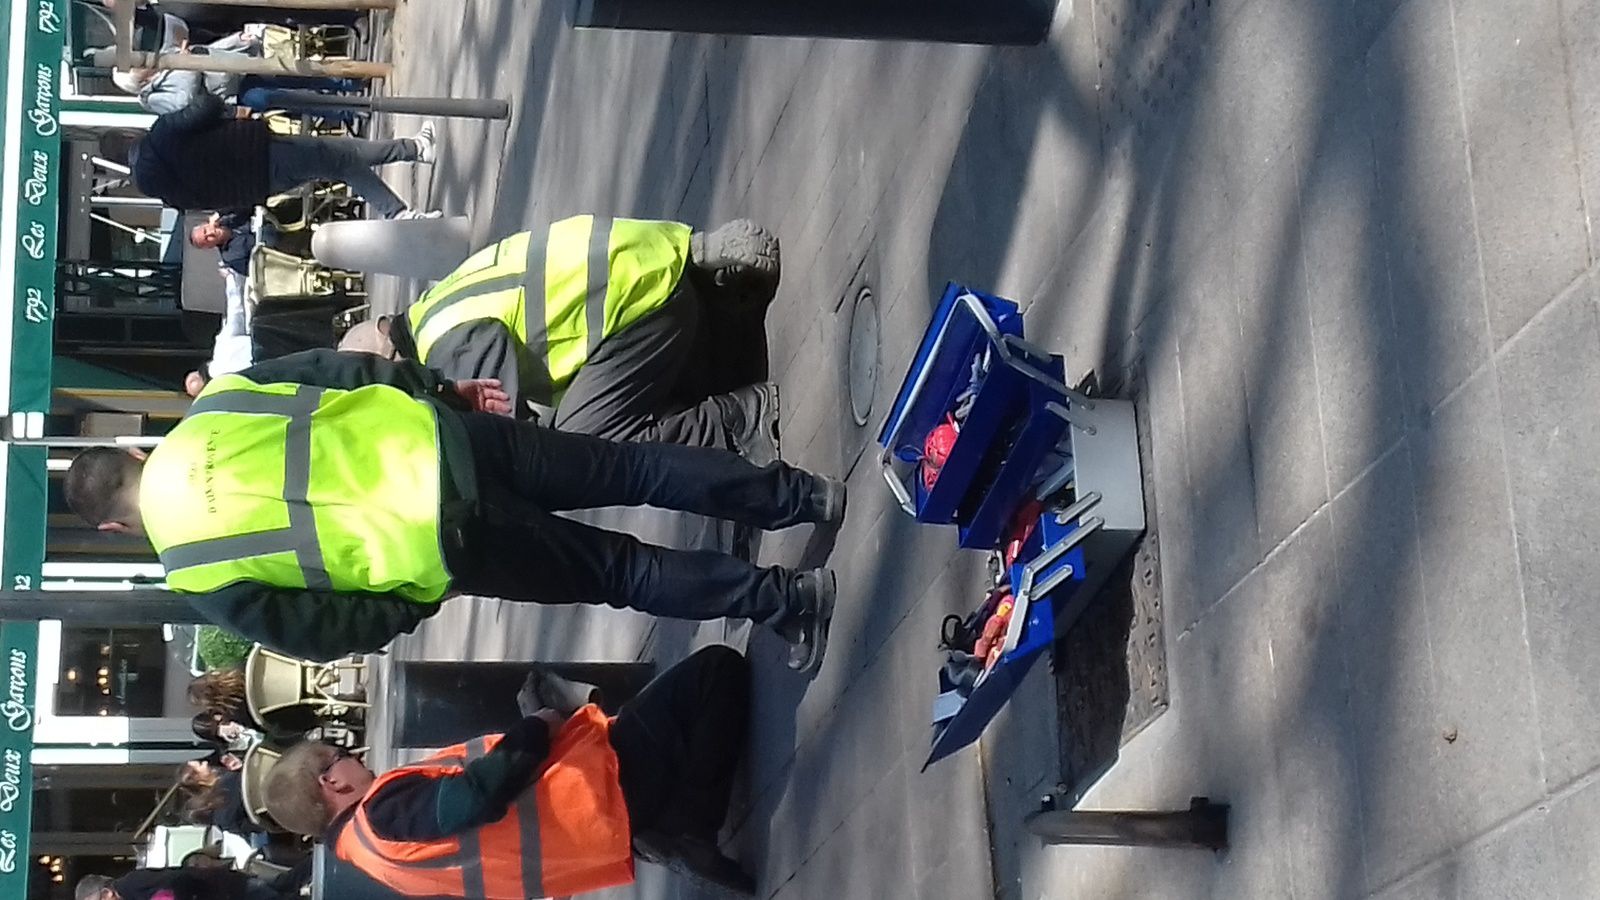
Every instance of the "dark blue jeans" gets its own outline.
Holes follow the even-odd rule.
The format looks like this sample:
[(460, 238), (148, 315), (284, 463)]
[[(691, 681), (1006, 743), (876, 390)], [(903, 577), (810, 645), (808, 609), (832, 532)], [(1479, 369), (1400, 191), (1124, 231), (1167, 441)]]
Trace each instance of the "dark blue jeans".
[(346, 183), (367, 202), (370, 218), (391, 218), (408, 208), (372, 170), (377, 166), (417, 160), (418, 146), (410, 138), (378, 141), (349, 138), (273, 135), (270, 139), (268, 155), (269, 189), (271, 193), (285, 192), (308, 182), (322, 180)]
[(727, 617), (778, 625), (805, 611), (805, 599), (798, 590), (794, 570), (758, 567), (729, 554), (708, 550), (677, 550), (646, 544), (627, 534), (605, 530), (554, 514), (561, 511), (647, 505), (723, 519), (768, 530), (816, 520), (816, 477), (781, 462), (758, 468), (731, 451), (657, 443), (623, 443), (555, 430), (502, 416), (463, 413), (479, 495), (477, 515), (466, 526), (460, 548), (446, 547), (453, 588), (465, 593), (550, 604), (587, 603), (634, 609), (661, 617), (699, 621)]
[(326, 77), (246, 75), (241, 79), (236, 97), (240, 106), (261, 112), (273, 109), (283, 109), (291, 113), (316, 115), (328, 120), (352, 122), (356, 114), (350, 110), (339, 110), (315, 106), (305, 106), (285, 101), (281, 91), (292, 90), (328, 93), (358, 93), (362, 87), (354, 79)]

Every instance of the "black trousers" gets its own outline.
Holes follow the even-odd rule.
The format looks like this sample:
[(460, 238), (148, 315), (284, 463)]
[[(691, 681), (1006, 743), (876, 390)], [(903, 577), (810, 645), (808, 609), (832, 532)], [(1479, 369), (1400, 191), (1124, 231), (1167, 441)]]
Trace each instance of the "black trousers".
[(689, 279), (683, 278), (663, 306), (623, 330), (604, 339), (575, 375), (554, 414), (552, 423), (556, 429), (618, 440), (664, 442), (700, 447), (733, 448), (720, 403), (713, 397), (701, 397), (686, 405), (680, 402), (680, 383), (690, 368), (711, 364), (700, 336), (700, 321), (708, 313)]
[(621, 708), (611, 730), (611, 743), (618, 756), (620, 781), (633, 832), (654, 831), (703, 837), (713, 841), (727, 813), (736, 771), (746, 748), (750, 698), (750, 669), (744, 656), (726, 646), (710, 646), (700, 650), (661, 675)]
[(557, 431), (502, 416), (470, 413), (461, 415), (470, 439), (479, 494), (478, 510), (463, 530), (461, 546), (445, 549), (455, 590), (526, 602), (607, 604), (669, 618), (699, 620), (732, 617), (776, 625), (804, 611), (793, 570), (761, 568), (727, 554), (706, 550), (674, 550), (646, 544), (635, 538), (554, 515), (558, 511), (646, 505), (699, 514), (765, 529), (778, 529), (814, 519), (816, 478), (781, 462), (756, 468), (731, 451), (657, 443), (625, 443)]

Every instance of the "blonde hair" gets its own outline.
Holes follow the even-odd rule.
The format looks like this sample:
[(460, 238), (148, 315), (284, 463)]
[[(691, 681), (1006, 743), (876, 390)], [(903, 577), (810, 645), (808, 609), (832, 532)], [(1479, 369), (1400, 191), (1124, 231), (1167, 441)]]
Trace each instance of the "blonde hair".
[(321, 786), (321, 776), (338, 755), (337, 748), (315, 741), (305, 741), (292, 746), (271, 769), (265, 785), (265, 803), (269, 814), (282, 827), (299, 834), (316, 837), (327, 830), (333, 815), (324, 801)]

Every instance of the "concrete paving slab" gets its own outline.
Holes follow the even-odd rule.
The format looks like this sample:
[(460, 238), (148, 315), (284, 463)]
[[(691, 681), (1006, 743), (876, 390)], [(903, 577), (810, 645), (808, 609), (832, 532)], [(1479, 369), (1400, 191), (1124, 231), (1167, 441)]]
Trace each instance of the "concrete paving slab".
[(1600, 766), (1595, 719), (1600, 703), (1594, 667), (1600, 648), (1589, 645), (1596, 629), (1587, 625), (1600, 570), (1591, 547), (1600, 530), (1600, 489), (1589, 479), (1572, 477), (1600, 454), (1600, 417), (1594, 407), (1595, 390), (1600, 389), (1600, 337), (1593, 278), (1586, 278), (1540, 315), (1506, 347), (1498, 368), (1504, 417), (1502, 423), (1527, 608), (1527, 624), (1548, 785), (1554, 789)]
[(1443, 852), (1450, 843), (1445, 825), (1440, 760), (1442, 737), (1436, 726), (1436, 698), (1416, 525), (1417, 513), (1409, 448), (1404, 442), (1332, 503), (1332, 523), (1339, 567), (1340, 617), (1337, 634), (1350, 684), (1351, 729), (1361, 739), (1352, 747), (1359, 786), (1358, 800), (1366, 881), (1358, 893), (1383, 887)]
[(1300, 228), (1301, 218), (1298, 181), (1299, 155), (1292, 151), (1264, 175), (1257, 189), (1242, 206), (1232, 237), (1236, 255), (1234, 268), (1241, 335), (1246, 354), (1244, 387), (1249, 414), (1248, 434), (1260, 546), (1275, 547), (1328, 500), (1328, 476), (1323, 444), (1317, 358), (1313, 342)]
[(1462, 127), (1448, 3), (1437, 0), (1412, 0), (1399, 9), (1366, 59), (1366, 82), (1370, 105), (1378, 181), (1374, 219), (1384, 236), (1397, 344), (1408, 349), (1401, 357), (1401, 382), (1408, 404), (1408, 417), (1437, 404), (1486, 361), (1489, 345), (1466, 153), (1466, 137)]
[(1319, 407), (1329, 487), (1337, 493), (1400, 438), (1405, 420), (1399, 374), (1401, 349), (1391, 308), (1385, 234), (1370, 219), (1377, 192), (1372, 126), (1364, 83), (1342, 96), (1320, 124), (1317, 139), (1307, 151), (1308, 171), (1302, 181), (1302, 243), (1319, 393)]
[(1186, 610), (1177, 595), (1169, 607), (1178, 617), (1177, 628), (1185, 628), (1200, 616), (1261, 558), (1257, 523), (1255, 469), (1248, 442), (1249, 413), (1239, 361), (1247, 355), (1240, 330), (1231, 255), (1215, 252), (1200, 267), (1183, 312), (1188, 316), (1178, 338), (1183, 393), (1189, 480), (1195, 518), (1212, 524), (1195, 535), (1195, 557), (1204, 564), (1195, 568), (1197, 606)]
[(1527, 0), (1511, 8), (1484, 0), (1453, 0), (1456, 43), (1471, 164), (1473, 192), (1493, 337), (1498, 342), (1512, 335), (1588, 266), (1590, 256), (1570, 106), (1567, 65), (1561, 33), (1560, 0)]
[(1445, 740), (1439, 748), (1447, 826), (1455, 840), (1465, 840), (1533, 801), (1543, 792), (1540, 728), (1534, 698), (1522, 592), (1511, 525), (1504, 452), (1497, 429), (1503, 418), (1494, 380), (1487, 371), (1469, 381), (1460, 392), (1436, 411), (1412, 445), (1413, 477), (1417, 486), (1417, 522), (1437, 704), (1433, 721)]
[(1568, 96), (1578, 155), (1590, 259), (1600, 257), (1600, 245), (1595, 234), (1600, 225), (1600, 9), (1591, 3), (1563, 2), (1561, 27), (1569, 80)]

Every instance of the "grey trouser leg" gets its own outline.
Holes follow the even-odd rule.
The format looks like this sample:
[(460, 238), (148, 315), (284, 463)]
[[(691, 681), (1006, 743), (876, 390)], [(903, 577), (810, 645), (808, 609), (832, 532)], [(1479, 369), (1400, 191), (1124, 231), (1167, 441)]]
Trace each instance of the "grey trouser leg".
[(371, 218), (391, 218), (406, 209), (406, 204), (396, 196), (372, 169), (377, 166), (415, 160), (417, 156), (416, 144), (408, 139), (374, 141), (351, 138), (335, 138), (293, 135), (271, 137), (268, 152), (270, 190), (275, 193), (283, 192), (310, 181), (325, 180), (346, 183), (367, 202)]
[(732, 447), (719, 402), (705, 397), (684, 409), (672, 399), (685, 367), (694, 359), (702, 306), (687, 279), (682, 279), (665, 305), (623, 331), (606, 338), (573, 379), (556, 410), (552, 424), (556, 429), (623, 441), (656, 442), (727, 449)]

